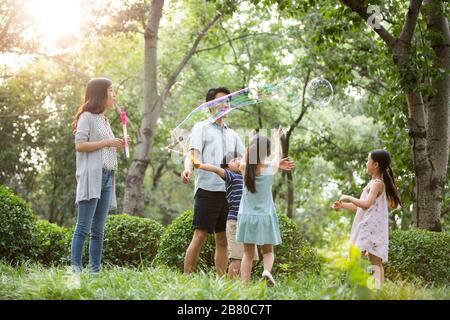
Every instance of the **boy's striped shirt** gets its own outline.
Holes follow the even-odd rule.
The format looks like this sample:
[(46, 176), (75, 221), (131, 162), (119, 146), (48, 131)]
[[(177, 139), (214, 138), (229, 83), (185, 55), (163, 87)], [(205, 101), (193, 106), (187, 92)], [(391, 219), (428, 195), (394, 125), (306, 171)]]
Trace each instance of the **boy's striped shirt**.
[(237, 220), (238, 210), (239, 212), (239, 207), (242, 195), (243, 183), (243, 177), (241, 174), (235, 173), (225, 168), (225, 175), (224, 179), (226, 183), (226, 199), (227, 197), (229, 211), (228, 212), (227, 220)]

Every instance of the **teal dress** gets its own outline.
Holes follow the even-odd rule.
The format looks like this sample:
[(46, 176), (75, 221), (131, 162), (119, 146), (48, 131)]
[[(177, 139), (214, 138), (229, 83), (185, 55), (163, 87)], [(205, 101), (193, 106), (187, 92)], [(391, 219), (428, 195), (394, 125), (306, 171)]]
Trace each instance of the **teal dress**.
[(250, 244), (262, 245), (266, 244), (277, 245), (281, 243), (280, 230), (272, 195), (272, 187), (274, 179), (274, 174), (272, 166), (270, 164), (266, 169), (262, 170), (261, 174), (255, 178), (255, 183), (256, 193), (251, 193), (244, 184), (242, 197), (239, 208), (237, 223), (237, 233), (236, 237), (238, 242)]

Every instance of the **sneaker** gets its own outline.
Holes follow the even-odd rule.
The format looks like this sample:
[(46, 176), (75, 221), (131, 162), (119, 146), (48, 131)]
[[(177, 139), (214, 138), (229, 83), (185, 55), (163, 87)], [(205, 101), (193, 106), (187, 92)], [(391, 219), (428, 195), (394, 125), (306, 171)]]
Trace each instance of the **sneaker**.
[(262, 277), (266, 280), (268, 285), (271, 286), (275, 285), (275, 281), (274, 281), (273, 277), (269, 271), (265, 270), (264, 271), (262, 274)]

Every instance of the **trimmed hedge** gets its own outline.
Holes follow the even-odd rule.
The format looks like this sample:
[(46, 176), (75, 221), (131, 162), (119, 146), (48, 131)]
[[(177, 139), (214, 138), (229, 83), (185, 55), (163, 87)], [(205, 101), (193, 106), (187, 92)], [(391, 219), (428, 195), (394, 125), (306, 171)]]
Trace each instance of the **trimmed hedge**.
[[(154, 262), (156, 263), (178, 268), (179, 270), (183, 270), (183, 266), (185, 253), (192, 239), (193, 233), (192, 225), (193, 215), (193, 211), (189, 210), (183, 213), (177, 218), (173, 220), (164, 233), (161, 238), (158, 245), (158, 252)], [(197, 268), (205, 271), (214, 266), (214, 260), (215, 242), (213, 236), (209, 236), (200, 254), (199, 260)]]
[(14, 264), (30, 259), (35, 259), (35, 225), (36, 219), (31, 209), (29, 204), (19, 197), (13, 194), (12, 190), (0, 185), (0, 257), (9, 263)]
[[(274, 274), (292, 275), (304, 272), (307, 273), (320, 273), (322, 265), (322, 260), (318, 255), (315, 250), (303, 236), (298, 225), (290, 218), (285, 214), (278, 214), (278, 217), (282, 242), (280, 245), (274, 247), (275, 259), (273, 270)], [(257, 272), (262, 273), (263, 269), (262, 258), (262, 253), (260, 249), (260, 260), (257, 265)]]
[(64, 228), (44, 220), (38, 220), (36, 226), (36, 245), (35, 249), (36, 251), (37, 261), (45, 265), (58, 265), (70, 263), (70, 250), (72, 234), (72, 230), (68, 228)]
[(153, 219), (137, 217), (124, 214), (118, 215), (109, 215), (106, 223), (104, 233), (104, 238), (103, 255), (102, 262), (122, 266), (137, 266), (141, 264), (146, 265), (150, 265), (156, 255), (158, 246), (158, 241), (164, 231), (164, 227), (159, 223)]
[[(102, 262), (120, 266), (136, 266), (140, 264), (149, 265), (155, 257), (157, 250), (157, 243), (164, 230), (163, 226), (157, 222), (151, 219), (143, 218), (123, 214), (121, 215), (112, 215), (108, 216), (105, 226)], [(34, 251), (38, 261), (45, 265), (53, 265), (70, 264), (70, 254), (72, 238), (75, 226), (71, 228), (64, 228), (43, 220), (37, 222), (36, 243)], [(87, 268), (89, 251), (88, 252), (89, 236), (87, 236), (85, 240), (83, 252), (83, 263)]]
[(446, 284), (450, 284), (450, 234), (443, 232), (434, 232), (418, 229), (414, 229), (406, 231), (396, 230), (391, 233), (389, 245), (389, 260), (385, 267), (386, 277), (393, 279), (397, 278), (408, 279), (417, 277), (429, 283)]
[[(289, 218), (284, 214), (279, 216), (279, 221), (283, 243), (279, 246), (275, 247), (275, 262), (273, 271), (279, 274), (289, 274), (301, 272), (320, 272), (321, 266), (321, 260), (307, 241), (301, 236), (298, 226)], [(161, 238), (155, 263), (163, 264), (175, 267), (182, 270), (186, 250), (192, 238), (193, 233), (192, 224), (193, 215), (192, 211), (186, 211), (179, 217), (173, 221)], [(207, 270), (214, 267), (214, 252), (215, 248), (214, 237), (208, 235), (208, 239), (200, 255), (198, 268), (202, 270)], [(262, 272), (262, 254), (260, 254), (260, 260), (257, 265), (256, 272)]]

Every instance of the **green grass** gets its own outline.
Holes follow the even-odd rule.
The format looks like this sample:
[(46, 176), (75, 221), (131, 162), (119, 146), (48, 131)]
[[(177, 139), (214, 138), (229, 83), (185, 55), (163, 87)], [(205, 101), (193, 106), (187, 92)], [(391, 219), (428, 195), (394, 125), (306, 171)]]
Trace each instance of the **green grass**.
[[(240, 300), (253, 299), (257, 300), (276, 299), (358, 299), (362, 297), (357, 289), (347, 284), (333, 271), (319, 275), (306, 275), (289, 278), (280, 279), (275, 287), (267, 287), (265, 283), (256, 277), (248, 285), (244, 285), (239, 281), (234, 281), (227, 279), (219, 279), (212, 273), (198, 273), (188, 276), (167, 268), (141, 268), (136, 269), (113, 267), (106, 267), (100, 274), (92, 275), (83, 273), (80, 278), (79, 287), (73, 286), (73, 278), (68, 271), (67, 267), (53, 267), (49, 268), (34, 264), (25, 264), (16, 268), (0, 263), (0, 299), (135, 299), (197, 299)], [(382, 291), (378, 293), (370, 293), (370, 299), (450, 299), (450, 287), (428, 287), (419, 282), (393, 282), (387, 281)]]

